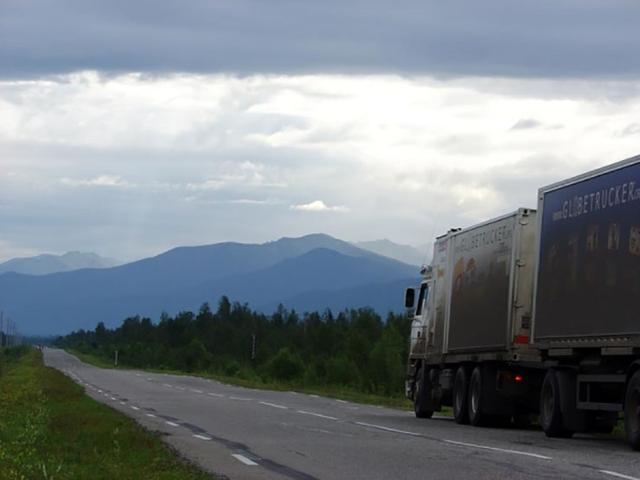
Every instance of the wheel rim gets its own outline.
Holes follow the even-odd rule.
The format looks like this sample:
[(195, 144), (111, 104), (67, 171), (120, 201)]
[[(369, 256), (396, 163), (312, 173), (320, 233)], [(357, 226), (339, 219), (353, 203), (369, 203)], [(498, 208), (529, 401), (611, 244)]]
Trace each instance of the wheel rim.
[(471, 400), (471, 409), (474, 415), (478, 412), (479, 404), (479, 391), (477, 383), (474, 382), (472, 389)]
[(460, 413), (462, 410), (462, 393), (460, 388), (458, 387), (455, 392), (455, 407), (456, 413)]

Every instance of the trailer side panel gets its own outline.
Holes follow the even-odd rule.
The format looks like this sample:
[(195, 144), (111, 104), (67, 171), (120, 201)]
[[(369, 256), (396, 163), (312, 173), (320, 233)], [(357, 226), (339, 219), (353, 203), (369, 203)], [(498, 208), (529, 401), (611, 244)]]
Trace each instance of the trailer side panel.
[(636, 161), (601, 172), (578, 181), (568, 181), (566, 185), (556, 185), (540, 191), (539, 212), (541, 216), (535, 312), (535, 340), (540, 343), (582, 341), (601, 343), (607, 346), (616, 341), (637, 343), (640, 335), (640, 163)]
[(514, 234), (518, 215), (512, 215), (500, 220), (461, 232), (453, 238), (453, 252), (451, 256), (450, 301), (449, 325), (447, 351), (500, 350), (506, 348), (507, 338), (507, 328), (510, 316), (510, 294), (514, 241)]

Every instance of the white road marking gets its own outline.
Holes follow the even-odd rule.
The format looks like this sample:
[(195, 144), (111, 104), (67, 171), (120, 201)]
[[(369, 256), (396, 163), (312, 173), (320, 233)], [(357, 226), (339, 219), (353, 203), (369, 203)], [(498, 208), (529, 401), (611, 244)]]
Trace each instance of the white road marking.
[(209, 437), (197, 434), (194, 434), (193, 437), (203, 440), (207, 440), (205, 441), (211, 440), (211, 437)]
[(414, 436), (422, 436), (422, 435), (418, 433), (401, 430), (383, 426), (374, 424), (371, 424), (363, 422), (354, 422), (358, 425), (382, 430), (397, 433), (409, 435)]
[(263, 405), (272, 407), (280, 409), (287, 409), (289, 408), (283, 405), (275, 404), (267, 402), (262, 402), (258, 402)]
[(176, 386), (175, 388), (183, 391), (185, 390), (187, 390), (183, 387)]
[(202, 394), (203, 392), (203, 391), (196, 389), (191, 389), (191, 391), (195, 393)]
[(139, 411), (139, 408), (135, 406), (130, 406), (130, 408), (137, 411), (138, 409)]
[(156, 418), (156, 415), (150, 413), (146, 413), (145, 415), (151, 418)]
[(171, 426), (174, 427), (179, 427), (179, 424), (177, 424), (173, 422), (169, 421), (165, 421), (166, 424)]
[(506, 453), (516, 454), (526, 456), (548, 460), (552, 460), (552, 457), (550, 457), (538, 454), (520, 451), (516, 450), (506, 449), (475, 444), (450, 440), (444, 440), (444, 442), (454, 445), (481, 449), (501, 452)]
[(136, 373), (136, 377), (137, 376), (139, 377), (143, 375), (139, 373)]
[(112, 396), (108, 397), (113, 401), (116, 401), (116, 398)]
[(209, 396), (218, 397), (224, 397), (224, 395), (223, 394), (213, 393), (208, 393)]
[(313, 394), (308, 395), (313, 398), (319, 398), (319, 395)]
[(238, 454), (232, 454), (232, 456), (244, 464), (250, 466), (255, 466), (259, 465), (257, 463), (242, 455)]
[(335, 420), (333, 421), (339, 420), (335, 417), (329, 416), (313, 412), (304, 411), (300, 410), (297, 410), (297, 413), (314, 416), (330, 420)]
[(125, 405), (126, 403), (122, 401), (120, 403), (121, 405)]
[(230, 396), (229, 399), (234, 400), (244, 401), (248, 401), (252, 400), (250, 398), (240, 397)]
[(172, 385), (165, 383), (163, 383), (163, 386), (170, 388), (172, 387)]
[(344, 400), (338, 399), (335, 400), (340, 403), (347, 404), (348, 402)]
[(602, 473), (619, 478), (627, 480), (640, 480), (638, 477), (635, 477), (618, 473), (616, 472), (605, 470), (598, 470)]

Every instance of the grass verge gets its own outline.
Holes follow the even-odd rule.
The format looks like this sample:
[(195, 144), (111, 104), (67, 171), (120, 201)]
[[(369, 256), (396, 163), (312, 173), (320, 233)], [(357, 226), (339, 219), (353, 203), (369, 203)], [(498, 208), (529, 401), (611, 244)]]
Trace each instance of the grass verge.
[(43, 366), (40, 351), (25, 347), (20, 351), (0, 352), (0, 460), (0, 477), (4, 479), (141, 479), (204, 479), (210, 476), (183, 461), (162, 442), (159, 436), (146, 431), (132, 420), (86, 396), (81, 388), (57, 370)]

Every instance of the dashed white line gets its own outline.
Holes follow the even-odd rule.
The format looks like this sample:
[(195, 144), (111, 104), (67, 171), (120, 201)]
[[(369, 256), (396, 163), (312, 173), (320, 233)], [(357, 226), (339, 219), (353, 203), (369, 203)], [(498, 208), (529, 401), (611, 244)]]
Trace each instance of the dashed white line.
[(640, 480), (638, 477), (635, 477), (623, 474), (618, 473), (613, 471), (605, 470), (598, 470), (602, 473), (615, 477), (627, 480)]
[(241, 397), (229, 396), (231, 397), (227, 397), (232, 400), (244, 401), (248, 401), (252, 400), (249, 398)]
[(232, 454), (233, 457), (244, 464), (250, 466), (256, 466), (259, 465), (255, 462), (244, 456), (240, 454)]
[(179, 427), (179, 424), (177, 424), (173, 422), (169, 421), (165, 421), (166, 424), (173, 427)]
[(170, 388), (172, 388), (172, 385), (165, 383), (163, 383), (163, 386)]
[(348, 402), (344, 400), (338, 399), (335, 400), (340, 403), (347, 404)]
[(308, 395), (313, 398), (319, 398), (319, 395), (313, 394)]
[(506, 449), (475, 444), (450, 440), (444, 440), (444, 442), (449, 444), (467, 447), (501, 452), (526, 456), (547, 460), (552, 460), (552, 457), (516, 450)]
[(118, 402), (122, 405), (125, 405), (126, 403), (122, 401)]
[(266, 402), (261, 402), (263, 401), (259, 402), (262, 405), (268, 406), (280, 409), (289, 409), (286, 406), (272, 403)]
[(193, 437), (203, 440), (207, 441), (212, 439), (212, 438), (207, 436), (196, 434), (194, 434)]
[(313, 412), (298, 410), (297, 409), (297, 413), (307, 415), (315, 416), (317, 417), (335, 421), (338, 420), (336, 417), (334, 417), (317, 413)]
[(148, 417), (152, 418), (156, 418), (156, 415), (149, 413), (144, 414)]
[(203, 391), (196, 389), (191, 389), (191, 392), (198, 393), (198, 394), (202, 394), (203, 392)]
[(208, 393), (209, 396), (215, 397), (219, 397), (220, 398), (225, 396), (223, 394), (213, 393)]
[(130, 406), (131, 409), (138, 411), (139, 409), (139, 407), (134, 406)]
[(383, 426), (374, 424), (371, 424), (363, 422), (355, 422), (355, 424), (362, 426), (378, 429), (395, 433), (397, 433), (414, 436), (422, 436), (422, 435), (418, 433), (401, 430)]

